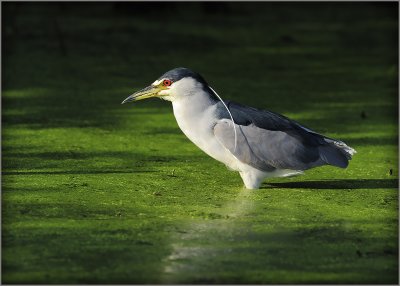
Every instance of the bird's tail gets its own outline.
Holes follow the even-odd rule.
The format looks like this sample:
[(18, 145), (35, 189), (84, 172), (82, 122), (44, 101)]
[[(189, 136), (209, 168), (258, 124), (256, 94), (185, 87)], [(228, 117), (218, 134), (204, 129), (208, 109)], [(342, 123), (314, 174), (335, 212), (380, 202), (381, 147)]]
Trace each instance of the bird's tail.
[(323, 138), (328, 144), (319, 147), (320, 155), (321, 160), (328, 164), (339, 167), (344, 168), (348, 166), (349, 161), (356, 152), (356, 150), (350, 147), (341, 141), (328, 138)]

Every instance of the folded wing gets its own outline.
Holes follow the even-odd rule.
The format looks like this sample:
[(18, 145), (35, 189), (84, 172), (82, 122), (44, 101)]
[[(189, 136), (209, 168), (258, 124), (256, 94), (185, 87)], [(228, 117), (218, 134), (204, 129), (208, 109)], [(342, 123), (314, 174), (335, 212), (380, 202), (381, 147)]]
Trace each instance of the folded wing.
[[(315, 132), (284, 116), (271, 112), (244, 106), (231, 102), (226, 102), (233, 116), (235, 125), (230, 118), (224, 118), (218, 121), (214, 127), (214, 133), (218, 141), (236, 157), (242, 162), (260, 170), (267, 171), (279, 169), (304, 170), (315, 167), (328, 164), (343, 168), (347, 167), (348, 162), (355, 151), (342, 142), (326, 137)], [(237, 136), (236, 149), (235, 144), (234, 126), (236, 128)]]

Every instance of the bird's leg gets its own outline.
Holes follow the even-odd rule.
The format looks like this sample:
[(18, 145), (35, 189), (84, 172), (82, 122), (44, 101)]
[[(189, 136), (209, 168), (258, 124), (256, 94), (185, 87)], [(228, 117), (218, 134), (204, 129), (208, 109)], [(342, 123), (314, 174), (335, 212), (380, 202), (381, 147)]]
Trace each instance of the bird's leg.
[(243, 181), (246, 188), (249, 189), (258, 189), (260, 186), (264, 178), (250, 171), (246, 172), (239, 172), (240, 175)]

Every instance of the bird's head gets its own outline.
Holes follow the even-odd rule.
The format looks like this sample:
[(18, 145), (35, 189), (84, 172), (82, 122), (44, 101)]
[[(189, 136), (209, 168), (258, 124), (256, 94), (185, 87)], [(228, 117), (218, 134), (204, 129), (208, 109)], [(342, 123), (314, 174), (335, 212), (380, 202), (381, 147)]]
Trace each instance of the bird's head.
[(208, 89), (208, 85), (204, 79), (198, 74), (186, 68), (176, 68), (167, 72), (160, 77), (149, 86), (143, 89), (136, 92), (125, 99), (122, 103), (123, 104), (128, 102), (135, 101), (153, 97), (157, 97), (166, 100), (173, 101), (179, 99), (183, 97), (189, 96), (201, 90)]

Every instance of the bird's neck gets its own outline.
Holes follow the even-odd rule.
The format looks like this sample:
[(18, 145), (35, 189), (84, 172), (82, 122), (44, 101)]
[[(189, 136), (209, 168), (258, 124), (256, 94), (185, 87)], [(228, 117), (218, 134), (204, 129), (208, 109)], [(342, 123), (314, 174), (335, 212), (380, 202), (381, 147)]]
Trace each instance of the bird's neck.
[(178, 115), (182, 115), (186, 117), (197, 118), (204, 112), (212, 106), (218, 102), (203, 91), (198, 91), (200, 92), (190, 94), (189, 96), (180, 97), (180, 98), (173, 101), (172, 102), (173, 107), (175, 116)]
[(181, 98), (172, 102), (173, 107), (174, 115), (178, 124), (180, 128), (194, 143), (196, 139), (194, 137), (196, 132), (202, 133), (205, 132), (210, 132), (211, 129), (216, 118), (215, 113), (216, 115), (215, 107), (216, 105), (214, 100), (205, 94), (199, 92), (189, 96)]

